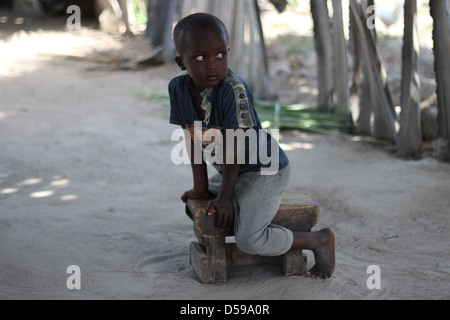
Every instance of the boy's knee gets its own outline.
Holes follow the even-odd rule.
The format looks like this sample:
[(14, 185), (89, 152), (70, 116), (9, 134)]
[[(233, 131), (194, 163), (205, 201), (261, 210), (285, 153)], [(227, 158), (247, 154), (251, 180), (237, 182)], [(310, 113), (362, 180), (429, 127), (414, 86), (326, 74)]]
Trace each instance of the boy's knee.
[(235, 235), (236, 244), (239, 249), (245, 253), (248, 254), (254, 255), (261, 254), (262, 248), (263, 247), (260, 240), (259, 242), (258, 239), (253, 239), (250, 237), (245, 237), (237, 235)]
[(252, 233), (248, 232), (244, 233), (239, 232), (235, 232), (235, 238), (237, 247), (242, 251), (247, 254), (266, 256), (276, 256), (284, 254), (292, 244), (289, 234), (286, 229), (279, 227), (273, 227), (271, 228), (267, 228), (260, 232), (256, 232)]

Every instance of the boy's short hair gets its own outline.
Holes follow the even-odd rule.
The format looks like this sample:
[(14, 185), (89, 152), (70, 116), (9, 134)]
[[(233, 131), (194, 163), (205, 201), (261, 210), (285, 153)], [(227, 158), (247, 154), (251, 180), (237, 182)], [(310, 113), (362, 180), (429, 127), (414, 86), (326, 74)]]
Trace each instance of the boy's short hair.
[(204, 13), (196, 13), (185, 17), (178, 22), (174, 29), (173, 33), (173, 37), (176, 49), (179, 54), (180, 50), (186, 45), (185, 41), (188, 37), (190, 33), (195, 30), (213, 29), (223, 33), (225, 37), (226, 42), (229, 43), (229, 36), (225, 24), (221, 20), (214, 16), (210, 14)]

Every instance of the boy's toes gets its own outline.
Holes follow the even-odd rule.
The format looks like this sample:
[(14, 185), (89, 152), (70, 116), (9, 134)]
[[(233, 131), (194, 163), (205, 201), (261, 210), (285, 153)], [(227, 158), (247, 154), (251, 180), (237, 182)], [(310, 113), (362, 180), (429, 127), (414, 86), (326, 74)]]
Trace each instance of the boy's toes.
[(331, 278), (332, 273), (331, 272), (327, 270), (323, 270), (320, 268), (316, 266), (313, 266), (306, 274), (307, 277), (310, 277), (316, 279), (326, 279)]

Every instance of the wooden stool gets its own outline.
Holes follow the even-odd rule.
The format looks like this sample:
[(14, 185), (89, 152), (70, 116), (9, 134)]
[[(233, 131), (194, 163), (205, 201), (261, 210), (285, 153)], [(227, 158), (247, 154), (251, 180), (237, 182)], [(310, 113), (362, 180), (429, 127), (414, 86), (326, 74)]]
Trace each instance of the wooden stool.
[[(286, 276), (304, 274), (306, 270), (307, 259), (301, 250), (292, 250), (281, 256), (272, 257), (247, 254), (238, 249), (235, 243), (226, 243), (225, 238), (235, 235), (233, 230), (227, 230), (221, 231), (215, 227), (215, 215), (207, 216), (207, 206), (214, 198), (202, 200), (188, 200), (186, 206), (186, 213), (193, 221), (194, 232), (199, 242), (190, 242), (190, 263), (201, 282), (210, 283), (227, 282), (227, 266), (252, 265), (268, 263), (283, 265), (283, 271)], [(308, 196), (296, 194), (285, 194), (275, 217), (273, 223), (287, 228), (294, 231), (311, 231), (312, 227), (317, 223), (319, 215), (319, 205), (311, 200)]]

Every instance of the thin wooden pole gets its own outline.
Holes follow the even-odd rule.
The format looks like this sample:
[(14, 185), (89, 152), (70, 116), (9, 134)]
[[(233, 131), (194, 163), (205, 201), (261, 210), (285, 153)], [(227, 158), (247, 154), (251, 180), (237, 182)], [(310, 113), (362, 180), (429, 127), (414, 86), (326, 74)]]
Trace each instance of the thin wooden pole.
[(348, 101), (348, 90), (347, 49), (343, 26), (342, 5), (342, 0), (333, 0), (333, 27), (334, 31), (333, 35), (334, 47), (334, 84), (336, 96), (336, 100), (334, 101), (335, 111), (342, 112), (349, 112)]
[(402, 67), (401, 104), (402, 108), (400, 120), (400, 127), (398, 141), (398, 153), (404, 156), (408, 156), (413, 155), (418, 152), (422, 142), (422, 133), (420, 119), (420, 78), (418, 72), (419, 46), (418, 40), (417, 11), (417, 0), (409, 0), (405, 2), (404, 15), (404, 35), (402, 57)]
[(450, 77), (450, 65), (448, 62), (448, 57), (450, 50), (450, 33), (449, 0), (430, 0), (430, 12), (434, 22), (433, 29), (434, 50), (435, 58), (435, 68), (437, 87), (438, 109), (438, 113), (439, 135), (445, 140), (447, 145), (444, 156), (444, 161), (450, 161)]

